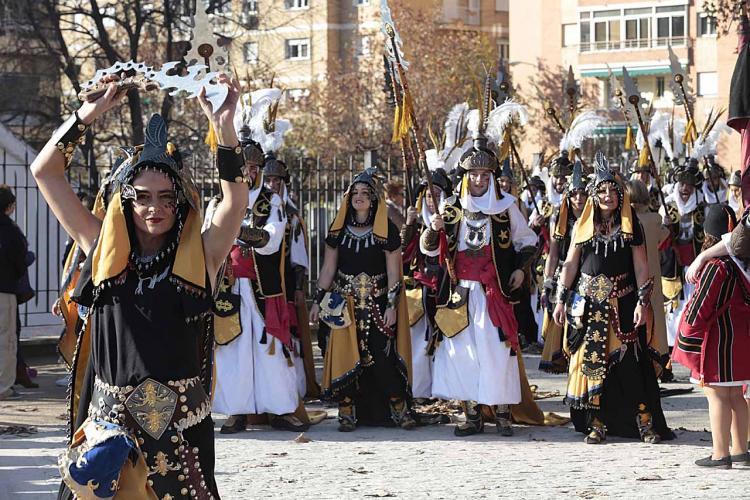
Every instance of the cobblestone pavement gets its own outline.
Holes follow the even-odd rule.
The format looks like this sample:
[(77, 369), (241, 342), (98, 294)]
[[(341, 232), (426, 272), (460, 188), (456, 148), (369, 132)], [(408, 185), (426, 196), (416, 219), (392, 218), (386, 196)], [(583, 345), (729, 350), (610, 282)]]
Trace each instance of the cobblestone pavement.
[[(295, 442), (296, 434), (259, 427), (232, 438), (216, 433), (217, 480), (224, 499), (268, 498), (371, 498), (388, 497), (413, 498), (538, 498), (547, 497), (576, 498), (748, 498), (750, 470), (708, 471), (695, 467), (692, 461), (711, 453), (705, 398), (698, 389), (691, 393), (663, 399), (667, 419), (679, 438), (669, 443), (649, 446), (638, 442), (612, 438), (601, 446), (587, 446), (571, 427), (518, 427), (512, 438), (501, 438), (490, 425), (482, 435), (461, 439), (453, 437), (451, 425), (420, 428), (413, 431), (364, 427), (352, 433), (337, 433), (335, 419), (331, 417), (304, 434), (310, 442)], [(0, 436), (0, 499), (53, 498), (58, 484), (56, 457), (64, 443), (64, 389), (54, 387), (54, 380), (64, 372), (58, 364), (40, 365), (40, 390), (24, 390), (23, 400), (0, 403), (0, 425), (34, 425), (37, 433)], [(537, 372), (538, 356), (528, 356), (529, 379), (543, 391), (564, 391), (564, 377)], [(566, 415), (561, 396), (538, 401), (543, 410)], [(678, 369), (678, 379), (687, 380), (687, 373)], [(224, 421), (222, 415), (215, 415), (217, 427)], [(689, 384), (679, 383), (667, 387), (685, 387)]]

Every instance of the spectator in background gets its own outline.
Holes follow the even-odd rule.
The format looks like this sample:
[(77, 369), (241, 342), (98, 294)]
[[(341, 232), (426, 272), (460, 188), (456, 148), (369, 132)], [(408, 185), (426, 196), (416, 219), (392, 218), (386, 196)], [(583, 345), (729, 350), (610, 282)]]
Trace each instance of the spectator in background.
[(396, 225), (399, 230), (402, 228), (405, 222), (405, 217), (403, 212), (404, 202), (404, 184), (398, 181), (390, 181), (385, 184), (386, 196), (387, 214), (390, 221)]
[(16, 334), (17, 322), (17, 306), (16, 291), (19, 282), (26, 272), (26, 245), (24, 236), (10, 216), (15, 209), (16, 198), (9, 186), (2, 184), (0, 188), (0, 400), (16, 399), (21, 396), (12, 388), (16, 377), (16, 362), (17, 340)]

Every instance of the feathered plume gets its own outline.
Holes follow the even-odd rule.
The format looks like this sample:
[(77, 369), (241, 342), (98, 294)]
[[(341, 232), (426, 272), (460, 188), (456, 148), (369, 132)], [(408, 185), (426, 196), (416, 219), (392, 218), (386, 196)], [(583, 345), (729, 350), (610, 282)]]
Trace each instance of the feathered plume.
[(441, 156), (436, 149), (425, 150), (425, 159), (427, 164), (430, 171), (434, 171), (440, 168), (445, 168), (445, 161), (441, 157)]
[(649, 142), (653, 152), (656, 145), (659, 141), (664, 151), (669, 158), (674, 158), (674, 151), (672, 145), (672, 139), (670, 136), (670, 115), (663, 111), (657, 111), (651, 119), (649, 130)]
[(708, 155), (716, 153), (719, 139), (722, 133), (731, 133), (733, 129), (727, 126), (725, 122), (715, 122), (714, 126), (704, 134), (703, 132), (695, 142), (690, 157), (694, 159), (700, 159)]
[(576, 116), (567, 132), (563, 136), (560, 142), (560, 150), (571, 151), (581, 146), (583, 140), (591, 136), (598, 126), (602, 125), (606, 120), (604, 117), (597, 115), (595, 111), (586, 111)]
[(515, 117), (520, 125), (525, 125), (528, 121), (528, 113), (526, 109), (523, 105), (512, 100), (508, 99), (502, 104), (498, 106), (490, 112), (487, 118), (486, 135), (490, 142), (494, 142), (498, 147), (501, 143), (504, 130), (510, 124)]
[(277, 152), (283, 144), (284, 135), (293, 128), (288, 120), (277, 120), (278, 109), (283, 92), (281, 89), (270, 88), (254, 91), (250, 96), (250, 107), (248, 125), (252, 132), (252, 139), (258, 143), (265, 153)]
[(479, 132), (482, 119), (481, 114), (479, 109), (473, 109), (468, 112), (467, 119), (467, 129), (470, 133), (470, 137), (474, 137)]
[(449, 150), (456, 145), (464, 142), (461, 140), (465, 135), (464, 129), (467, 127), (468, 116), (470, 112), (468, 103), (463, 102), (453, 106), (449, 113), (444, 125), (445, 135), (445, 149)]
[(678, 158), (683, 154), (685, 147), (682, 138), (684, 137), (687, 127), (687, 120), (683, 118), (675, 118), (671, 125), (671, 134), (672, 142), (671, 140), (674, 156), (674, 158)]

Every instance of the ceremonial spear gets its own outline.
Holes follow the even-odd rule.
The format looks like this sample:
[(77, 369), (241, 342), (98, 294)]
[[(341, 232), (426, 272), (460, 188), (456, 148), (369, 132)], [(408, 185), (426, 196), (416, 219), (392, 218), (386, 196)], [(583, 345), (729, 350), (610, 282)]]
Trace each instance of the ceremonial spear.
[[(428, 190), (432, 196), (433, 190), (432, 176), (427, 166), (425, 150), (420, 133), (420, 126), (417, 120), (413, 102), (406, 76), (404, 62), (401, 56), (401, 38), (396, 30), (389, 5), (387, 0), (381, 0), (381, 11), (382, 29), (390, 44), (390, 48), (386, 44), (386, 54), (391, 64), (398, 71), (392, 76), (397, 76), (402, 92), (402, 102), (400, 119), (393, 127), (399, 126), (399, 130), (394, 130), (394, 138), (398, 132), (398, 137), (403, 140), (404, 136), (408, 134), (408, 129), (412, 129), (416, 144), (419, 158), (418, 163), (423, 170)], [(455, 271), (449, 256), (446, 255), (445, 260), (448, 272), (452, 281), (456, 281)], [(436, 212), (442, 216), (438, 200), (433, 200)]]
[(667, 206), (663, 192), (660, 178), (656, 173), (653, 155), (648, 143), (648, 133), (645, 122), (642, 116), (640, 108), (640, 94), (635, 83), (629, 75), (626, 68), (623, 66), (623, 83), (625, 90), (628, 95), (628, 101), (632, 106), (635, 112), (639, 128), (644, 139), (649, 161), (651, 166), (651, 170), (652, 176), (656, 182), (660, 200), (666, 214), (668, 214)]

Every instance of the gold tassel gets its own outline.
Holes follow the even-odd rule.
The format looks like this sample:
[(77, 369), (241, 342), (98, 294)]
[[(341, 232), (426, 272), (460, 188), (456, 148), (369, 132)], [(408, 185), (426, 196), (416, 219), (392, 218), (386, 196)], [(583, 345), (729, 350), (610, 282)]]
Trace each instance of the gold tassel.
[(270, 345), (268, 350), (268, 354), (272, 356), (275, 354), (275, 338), (271, 336), (271, 340)]
[(694, 120), (690, 119), (687, 126), (685, 133), (682, 139), (683, 144), (691, 144), (697, 139), (695, 125)]
[(218, 140), (215, 129), (213, 127), (212, 123), (209, 122), (209, 128), (206, 136), (204, 141), (206, 145), (208, 145), (211, 152), (216, 153), (218, 149)]
[(510, 139), (511, 141), (509, 127), (507, 127), (503, 134), (503, 137), (501, 145), (499, 145), (500, 151), (499, 150), (498, 162), (501, 164), (509, 157), (510, 153)]
[(410, 93), (404, 93), (403, 99), (401, 120), (400, 123), (400, 138), (404, 138), (408, 137), (409, 132), (413, 125), (412, 119), (413, 111), (413, 102)]
[(639, 166), (643, 167), (648, 166), (649, 166), (649, 145), (645, 143), (641, 150), (639, 156)]
[(630, 126), (627, 126), (626, 131), (626, 135), (624, 149), (627, 151), (633, 149), (634, 142), (633, 139), (633, 134), (632, 130)]
[(396, 143), (400, 141), (400, 129), (401, 113), (402, 115), (401, 109), (401, 105), (397, 103), (396, 107), (394, 111), (394, 118), (392, 139), (392, 143)]

